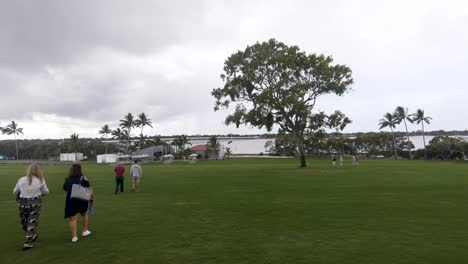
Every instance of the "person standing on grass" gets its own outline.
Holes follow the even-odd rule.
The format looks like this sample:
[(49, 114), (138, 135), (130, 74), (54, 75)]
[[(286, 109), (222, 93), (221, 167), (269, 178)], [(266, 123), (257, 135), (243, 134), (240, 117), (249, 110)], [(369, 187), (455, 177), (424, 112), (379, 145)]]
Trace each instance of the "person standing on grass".
[(343, 157), (341, 154), (340, 157), (339, 161), (340, 167), (343, 167)]
[(116, 183), (115, 194), (118, 194), (119, 190), (122, 194), (124, 190), (124, 178), (125, 168), (120, 161), (117, 165), (114, 169), (115, 174), (116, 178)]
[[(72, 236), (72, 241), (73, 243), (78, 241), (77, 230), (77, 214), (81, 214), (83, 223), (82, 237), (86, 237), (92, 234), (88, 229), (89, 220), (87, 211), (88, 209), (89, 201), (84, 201), (76, 199), (72, 199), (71, 196), (72, 186), (75, 184), (79, 184), (84, 187), (89, 188), (90, 184), (88, 178), (83, 175), (81, 165), (79, 164), (73, 164), (69, 171), (69, 174), (64, 183), (63, 188), (67, 193), (66, 197), (65, 214), (64, 218), (69, 218), (69, 226)], [(90, 198), (94, 201), (94, 195)]]
[(133, 165), (131, 166), (130, 175), (132, 179), (132, 191), (138, 191), (140, 190), (140, 186), (142, 173), (142, 169), (140, 165), (139, 164), (139, 160), (135, 160)]
[(19, 204), (20, 217), (23, 230), (25, 234), (25, 238), (23, 246), (23, 250), (28, 250), (33, 248), (33, 244), (38, 237), (37, 231), (39, 219), (41, 213), (42, 203), (41, 197), (48, 194), (49, 191), (39, 165), (40, 164), (34, 163), (27, 168), (26, 174), (27, 175), (19, 179), (12, 193), (17, 196), (17, 200)]
[(333, 156), (332, 160), (332, 164), (334, 168), (336, 165), (336, 156)]
[(357, 155), (355, 154), (353, 154), (352, 159), (352, 163), (355, 167), (359, 166), (359, 159)]

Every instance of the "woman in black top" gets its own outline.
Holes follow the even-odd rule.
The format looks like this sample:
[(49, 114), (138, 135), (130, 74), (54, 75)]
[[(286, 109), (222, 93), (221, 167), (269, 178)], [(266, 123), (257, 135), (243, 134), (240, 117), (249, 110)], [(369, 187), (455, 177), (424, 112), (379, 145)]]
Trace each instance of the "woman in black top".
[(72, 242), (78, 242), (77, 229), (77, 214), (81, 214), (83, 222), (83, 226), (82, 235), (84, 237), (88, 236), (92, 233), (88, 229), (88, 201), (84, 201), (70, 198), (73, 184), (80, 184), (84, 187), (90, 187), (89, 180), (83, 175), (82, 170), (80, 164), (73, 164), (69, 172), (69, 176), (65, 180), (63, 188), (67, 193), (66, 198), (65, 210), (65, 214), (64, 218), (69, 218), (69, 224), (70, 230), (72, 234)]

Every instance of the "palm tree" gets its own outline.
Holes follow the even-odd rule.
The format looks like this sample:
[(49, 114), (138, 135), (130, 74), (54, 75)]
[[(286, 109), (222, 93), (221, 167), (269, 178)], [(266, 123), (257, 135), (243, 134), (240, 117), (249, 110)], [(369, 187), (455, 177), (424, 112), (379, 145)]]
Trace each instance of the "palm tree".
[(126, 129), (117, 128), (114, 130), (112, 130), (111, 134), (113, 139), (118, 139), (120, 141), (127, 141), (127, 137), (128, 133)]
[(187, 145), (191, 145), (191, 144), (188, 139), (187, 135), (181, 135), (176, 137), (173, 142), (175, 146), (176, 146), (180, 149), (185, 149), (186, 144)]
[(212, 151), (215, 155), (216, 160), (218, 157), (219, 149), (221, 145), (220, 142), (216, 136), (214, 136), (210, 137), (207, 147), (208, 145), (208, 150)]
[(119, 140), (119, 146), (121, 145), (122, 141), (126, 142), (127, 141), (127, 137), (128, 133), (126, 130), (126, 129), (117, 128), (113, 130), (112, 129), (111, 134), (112, 138), (115, 139)]
[(398, 118), (390, 113), (386, 113), (383, 119), (381, 119), (379, 123), (380, 127), (379, 129), (384, 129), (382, 128), (388, 127), (392, 130), (391, 131), (393, 142), (395, 154), (395, 158), (397, 158), (398, 157), (395, 139), (393, 128), (394, 129), (398, 123)]
[(423, 139), (424, 149), (424, 158), (427, 159), (426, 146), (424, 130), (424, 123), (429, 124), (432, 119), (433, 118), (425, 116), (424, 110), (420, 109), (419, 109), (411, 116), (413, 116), (412, 121), (419, 125), (420, 123), (422, 126)]
[(140, 115), (139, 113), (138, 119), (135, 120), (135, 124), (137, 127), (141, 127), (140, 140), (140, 147), (144, 146), (143, 145), (143, 139), (144, 139), (143, 135), (143, 131), (145, 126), (153, 127), (152, 125), (152, 121), (143, 111)]
[(136, 121), (131, 113), (128, 113), (125, 117), (124, 115), (124, 119), (120, 120), (120, 126), (125, 129), (127, 133), (128, 131), (127, 138), (127, 153), (130, 154), (129, 149), (130, 145), (130, 141), (131, 129), (135, 127), (136, 125)]
[(23, 134), (23, 128), (19, 128), (17, 123), (15, 121), (11, 121), (11, 123), (9, 124), (1, 130), (2, 132), (2, 134), (12, 135), (13, 134), (15, 139), (16, 149), (16, 158), (18, 161), (19, 157), (19, 154), (17, 138), (20, 134)]
[(111, 134), (112, 131), (111, 130), (107, 124), (106, 124), (100, 129), (99, 134), (104, 135), (106, 140), (105, 147), (105, 154), (107, 154), (107, 143), (108, 135)]
[(413, 120), (410, 114), (408, 114), (408, 108), (405, 108), (401, 106), (398, 106), (395, 110), (394, 116), (397, 118), (398, 125), (399, 124), (403, 121), (405, 127), (407, 140), (408, 148), (409, 159), (411, 159), (411, 146), (410, 142), (408, 129), (406, 121), (413, 123)]
[[(172, 143), (175, 147), (176, 145), (177, 151), (175, 152), (179, 153), (179, 154), (181, 158), (191, 151), (192, 150), (186, 149), (186, 145), (192, 145), (189, 140), (187, 136), (188, 135), (180, 135), (182, 136), (177, 136), (173, 141)], [(187, 151), (188, 150), (190, 151)]]

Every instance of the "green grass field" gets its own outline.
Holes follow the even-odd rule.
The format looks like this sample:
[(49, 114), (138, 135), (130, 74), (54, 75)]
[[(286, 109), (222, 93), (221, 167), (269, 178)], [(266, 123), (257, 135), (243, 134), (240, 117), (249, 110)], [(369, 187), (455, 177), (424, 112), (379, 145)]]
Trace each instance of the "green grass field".
[[(96, 212), (89, 222), (93, 235), (72, 245), (66, 221), (63, 216), (65, 194), (61, 189), (68, 166), (43, 166), (51, 194), (45, 198), (39, 229), (39, 238), (32, 251), (21, 252), (23, 238), (15, 200), (11, 192), (17, 179), (25, 173), (26, 165), (0, 165), (0, 260), (1, 264), (20, 263), (219, 263), (410, 263), (468, 263), (468, 163), (424, 161), (363, 160), (360, 167), (354, 169), (348, 162), (344, 168), (332, 168), (329, 160), (311, 160), (309, 169), (299, 169), (297, 160), (234, 159), (223, 161), (203, 161), (196, 164), (144, 165), (143, 192), (114, 195), (114, 176), (110, 165), (83, 164), (84, 170), (95, 189), (97, 195)], [(125, 188), (129, 190), (128, 177)]]

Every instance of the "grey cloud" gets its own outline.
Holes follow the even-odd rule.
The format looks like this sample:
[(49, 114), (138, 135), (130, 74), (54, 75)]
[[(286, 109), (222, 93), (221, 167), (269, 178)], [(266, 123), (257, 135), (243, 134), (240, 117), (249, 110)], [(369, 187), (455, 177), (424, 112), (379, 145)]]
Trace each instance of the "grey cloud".
[(444, 4), (434, 0), (407, 2), (402, 0), (388, 1), (266, 1), (217, 1), (213, 0), (197, 1), (73, 1), (47, 0), (43, 1), (0, 1), (0, 122), (15, 119), (32, 125), (34, 115), (39, 113), (69, 133), (76, 126), (86, 128), (98, 127), (105, 123), (115, 126), (125, 113), (147, 112), (158, 126), (150, 133), (240, 133), (257, 132), (248, 128), (236, 129), (222, 125), (225, 113), (214, 113), (210, 90), (222, 84), (219, 78), (225, 59), (235, 51), (255, 42), (274, 37), (290, 45), (297, 44), (305, 51), (332, 54), (336, 62), (351, 65), (356, 82), (353, 91), (341, 98), (324, 97), (317, 106), (326, 111), (341, 109), (354, 120), (348, 131), (363, 131), (376, 130), (380, 116), (398, 105), (406, 105), (413, 110), (422, 106), (434, 119), (431, 129), (461, 129), (467, 126), (446, 117), (455, 112), (466, 118), (468, 113), (462, 108), (468, 64), (467, 44), (468, 15), (464, 1), (449, 1)]
[(134, 53), (144, 54), (181, 41), (192, 33), (200, 22), (204, 2), (186, 1), (141, 1), (137, 3), (130, 1), (114, 1), (110, 0), (100, 1), (71, 1), (48, 0), (44, 1), (1, 1), (0, 6), (0, 52), (1, 63), (22, 68), (28, 68), (45, 64), (60, 64), (69, 63), (84, 55), (91, 49), (98, 47), (111, 47)]

